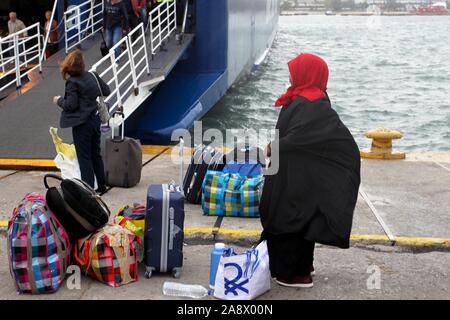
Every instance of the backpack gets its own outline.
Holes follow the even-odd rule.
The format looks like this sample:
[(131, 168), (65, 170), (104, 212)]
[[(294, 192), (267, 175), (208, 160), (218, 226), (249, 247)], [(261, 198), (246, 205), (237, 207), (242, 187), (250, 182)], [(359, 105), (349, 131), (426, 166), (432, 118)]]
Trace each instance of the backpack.
[[(90, 186), (81, 180), (77, 179), (63, 179), (57, 175), (47, 174), (44, 178), (44, 184), (47, 189), (46, 198), (48, 206), (59, 220), (66, 230), (69, 236), (72, 241), (84, 238), (102, 227), (108, 222), (110, 214), (108, 207)], [(50, 187), (48, 183), (48, 178), (52, 178), (61, 181), (60, 186), (56, 187)]]
[(18, 292), (24, 294), (34, 294), (51, 293), (56, 291), (60, 288), (65, 276), (66, 270), (70, 263), (70, 241), (68, 235), (58, 220), (47, 207), (44, 196), (36, 193), (30, 193), (25, 196), (18, 206), (14, 209), (12, 217), (9, 222), (7, 234), (8, 252), (10, 271), (15, 283)]

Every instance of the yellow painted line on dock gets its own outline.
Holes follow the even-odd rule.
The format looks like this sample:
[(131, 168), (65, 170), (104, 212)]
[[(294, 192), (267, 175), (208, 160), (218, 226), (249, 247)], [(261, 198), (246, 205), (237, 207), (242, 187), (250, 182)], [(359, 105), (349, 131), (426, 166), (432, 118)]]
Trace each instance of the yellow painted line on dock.
[(173, 146), (155, 145), (144, 145), (142, 146), (143, 154), (150, 155), (156, 155), (163, 154), (170, 155), (172, 151)]
[(0, 168), (56, 168), (55, 164), (53, 160), (45, 159), (16, 159), (0, 158)]
[(219, 228), (204, 228), (200, 227), (196, 228), (185, 227), (184, 230), (185, 235), (194, 235), (199, 234), (210, 235), (214, 233), (219, 231)]
[(429, 247), (436, 247), (434, 246), (443, 247), (450, 247), (450, 239), (438, 238), (419, 238), (421, 237), (416, 238), (406, 237), (396, 237), (396, 243), (399, 245), (408, 246)]
[[(166, 155), (171, 155), (172, 151), (175, 146), (157, 145), (144, 145), (142, 146), (143, 154), (150, 155), (157, 155), (161, 154)], [(221, 153), (225, 154), (229, 153), (232, 149), (228, 148), (222, 148)], [(194, 148), (186, 147), (183, 149), (187, 150), (187, 154), (191, 153), (192, 155), (194, 151)]]
[[(196, 227), (186, 227), (184, 230), (186, 236), (201, 235), (210, 236), (214, 233), (217, 233), (223, 236), (236, 239), (248, 236), (255, 236), (259, 237), (261, 234), (261, 230), (241, 229), (229, 229)], [(443, 238), (421, 237), (396, 237), (396, 245), (399, 246), (428, 247), (439, 247), (450, 248), (450, 239)], [(365, 235), (353, 234), (350, 238), (351, 241), (356, 242), (387, 242), (391, 245), (391, 241), (386, 235)], [(0, 227), (6, 228), (8, 225), (8, 220), (0, 220)]]
[[(261, 236), (261, 230), (233, 229), (205, 228), (185, 228), (185, 234), (188, 235), (201, 234), (210, 235), (211, 233), (216, 232), (221, 235), (232, 238), (240, 238), (246, 236)], [(401, 246), (430, 247), (450, 247), (450, 239), (441, 238), (413, 237), (396, 237), (396, 245)], [(369, 235), (351, 234), (350, 240), (354, 242), (385, 242), (391, 244), (391, 240), (385, 235)]]
[(245, 236), (258, 236), (258, 238), (261, 234), (261, 231), (259, 230), (238, 229), (220, 229), (218, 233), (221, 235), (233, 238), (239, 238)]
[(351, 241), (359, 242), (364, 241), (380, 241), (391, 242), (391, 241), (388, 236), (384, 235), (360, 235), (354, 234), (356, 235), (351, 235), (350, 238)]

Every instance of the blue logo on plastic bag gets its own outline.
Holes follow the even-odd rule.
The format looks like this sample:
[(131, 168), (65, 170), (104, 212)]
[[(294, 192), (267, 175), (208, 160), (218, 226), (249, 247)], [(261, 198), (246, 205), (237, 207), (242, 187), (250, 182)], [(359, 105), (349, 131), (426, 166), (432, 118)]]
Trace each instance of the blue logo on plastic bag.
[[(232, 294), (235, 296), (239, 296), (238, 290), (239, 290), (247, 294), (250, 292), (244, 286), (250, 281), (247, 279), (243, 279), (242, 278), (243, 273), (242, 269), (238, 264), (234, 263), (228, 263), (224, 265), (225, 269), (229, 267), (234, 267), (237, 271), (237, 275), (234, 279), (230, 280), (226, 278), (224, 278), (225, 291), (225, 295)], [(239, 282), (241, 279), (243, 281)]]

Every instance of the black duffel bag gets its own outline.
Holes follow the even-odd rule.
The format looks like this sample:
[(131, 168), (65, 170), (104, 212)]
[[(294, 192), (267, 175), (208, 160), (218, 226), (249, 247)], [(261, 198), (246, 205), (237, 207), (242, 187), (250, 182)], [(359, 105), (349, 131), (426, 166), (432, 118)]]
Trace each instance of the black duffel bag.
[[(90, 186), (81, 180), (77, 179), (65, 179), (53, 174), (47, 174), (44, 178), (44, 184), (47, 189), (46, 197), (46, 201), (49, 208), (58, 219), (65, 229), (72, 241), (83, 238), (89, 235), (105, 225), (109, 221), (110, 211), (108, 207)], [(46, 179), (51, 178), (61, 181), (60, 186), (50, 188)]]

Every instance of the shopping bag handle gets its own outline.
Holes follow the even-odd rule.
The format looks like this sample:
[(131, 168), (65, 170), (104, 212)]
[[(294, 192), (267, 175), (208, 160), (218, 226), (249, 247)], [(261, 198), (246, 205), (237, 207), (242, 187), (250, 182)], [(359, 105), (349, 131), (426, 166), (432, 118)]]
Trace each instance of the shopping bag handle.
[[(90, 235), (89, 237), (78, 241), (75, 248), (74, 253), (74, 258), (77, 263), (80, 267), (86, 267), (88, 263), (89, 258), (90, 246)], [(84, 245), (85, 248), (84, 253), (84, 260), (81, 259), (79, 255), (80, 245), (78, 244), (82, 241), (84, 241), (83, 245)]]

